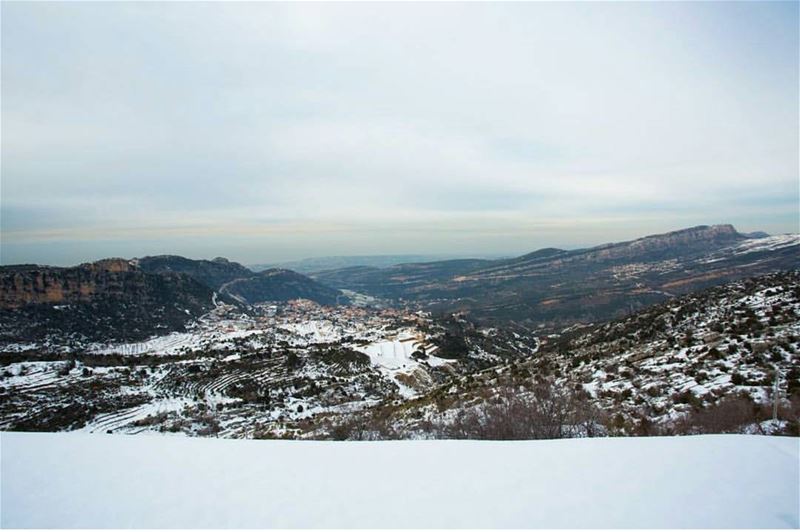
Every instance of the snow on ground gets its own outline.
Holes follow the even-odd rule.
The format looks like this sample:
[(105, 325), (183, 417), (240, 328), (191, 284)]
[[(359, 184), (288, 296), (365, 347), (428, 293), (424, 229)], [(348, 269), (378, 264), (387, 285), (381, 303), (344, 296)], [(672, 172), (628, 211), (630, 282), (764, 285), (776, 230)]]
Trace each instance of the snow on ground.
[(36, 343), (9, 343), (4, 345), (3, 346), (3, 350), (9, 352), (21, 352), (38, 349), (40, 345)]
[(517, 442), (438, 441), (358, 442), (249, 441), (57, 433), (1, 433), (0, 438), (2, 481), (0, 524), (3, 528), (32, 527), (251, 528), (329, 527), (333, 528), (390, 527), (528, 528), (547, 527), (787, 528), (800, 526), (798, 484), (800, 439), (738, 435), (655, 438), (618, 438)]
[(748, 239), (724, 249), (717, 253), (713, 254), (711, 258), (701, 261), (707, 263), (712, 263), (724, 260), (728, 253), (732, 252), (737, 255), (743, 255), (751, 253), (767, 251), (776, 251), (780, 249), (787, 248), (800, 245), (800, 234), (785, 234), (753, 239)]
[(93, 344), (89, 346), (88, 352), (101, 355), (109, 354), (136, 355), (150, 354), (155, 355), (175, 355), (199, 350), (203, 348), (221, 348), (229, 345), (232, 340), (254, 336), (268, 332), (248, 324), (249, 328), (241, 328), (241, 323), (231, 322), (204, 324), (204, 328), (191, 332), (182, 333), (176, 332), (161, 336), (156, 336), (141, 342), (117, 344)]
[(167, 335), (156, 337), (140, 342), (107, 345), (103, 344), (95, 344), (90, 347), (89, 352), (100, 354), (113, 354), (136, 355), (155, 353), (158, 354), (176, 354), (184, 349), (198, 348), (202, 339), (200, 335), (195, 333), (184, 333), (174, 332)]
[(760, 251), (781, 249), (787, 247), (800, 245), (800, 234), (784, 234), (755, 239), (751, 239), (744, 241), (736, 246), (735, 250), (739, 253), (748, 253)]
[[(194, 402), (187, 398), (157, 398), (150, 402), (127, 409), (101, 414), (85, 425), (80, 431), (85, 432), (105, 432), (109, 430), (116, 430), (128, 426), (134, 422), (146, 419), (149, 416), (155, 416), (163, 413), (179, 411), (186, 407), (194, 404)], [(138, 432), (146, 430), (146, 427), (141, 427)]]
[(312, 343), (335, 342), (340, 340), (343, 332), (341, 328), (338, 328), (328, 321), (320, 320), (309, 320), (307, 321), (292, 323), (284, 323), (280, 324), (280, 328), (290, 332), (304, 340), (303, 344), (308, 343)]
[(411, 359), (411, 355), (421, 343), (416, 341), (414, 336), (407, 334), (405, 336), (401, 335), (392, 339), (383, 339), (362, 347), (356, 347), (355, 349), (362, 352), (368, 356), (374, 365), (387, 369), (398, 369), (417, 364)]
[[(366, 345), (354, 345), (354, 349), (365, 354), (370, 358), (371, 364), (379, 369), (383, 374), (397, 385), (401, 396), (408, 399), (418, 396), (420, 391), (404, 383), (403, 379), (420, 368), (420, 363), (411, 356), (416, 351), (423, 347), (429, 352), (434, 352), (439, 348), (428, 345), (421, 339), (421, 335), (414, 329), (399, 331), (395, 336), (378, 340)], [(430, 367), (440, 366), (449, 361), (430, 355), (425, 360)]]

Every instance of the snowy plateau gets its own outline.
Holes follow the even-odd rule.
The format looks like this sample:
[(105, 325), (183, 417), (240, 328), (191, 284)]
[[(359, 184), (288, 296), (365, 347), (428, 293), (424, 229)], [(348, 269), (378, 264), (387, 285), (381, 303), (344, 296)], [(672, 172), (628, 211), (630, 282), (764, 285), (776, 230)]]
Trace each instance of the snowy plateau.
[(376, 528), (429, 527), (490, 528), (582, 527), (605, 528), (798, 528), (799, 442), (798, 438), (730, 435), (511, 442), (437, 441), (376, 442), (301, 442), (194, 439), (120, 435), (4, 433), (0, 436), (2, 448), (2, 527), (159, 528), (291, 528)]

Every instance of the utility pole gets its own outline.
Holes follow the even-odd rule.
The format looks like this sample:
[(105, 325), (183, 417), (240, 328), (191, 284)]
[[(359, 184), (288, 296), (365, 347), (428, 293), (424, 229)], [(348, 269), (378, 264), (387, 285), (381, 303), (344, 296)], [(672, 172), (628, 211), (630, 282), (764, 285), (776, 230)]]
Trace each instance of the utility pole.
[(775, 373), (774, 385), (773, 396), (773, 423), (777, 425), (778, 414), (779, 392), (779, 380), (780, 376), (779, 369), (777, 364), (774, 365)]

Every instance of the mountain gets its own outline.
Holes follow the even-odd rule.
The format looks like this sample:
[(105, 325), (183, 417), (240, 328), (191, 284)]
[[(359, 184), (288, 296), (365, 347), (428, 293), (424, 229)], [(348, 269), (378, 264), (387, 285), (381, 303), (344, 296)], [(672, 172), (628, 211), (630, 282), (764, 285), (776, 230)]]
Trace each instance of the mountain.
[(351, 290), (386, 299), (418, 299), (414, 293), (430, 288), (433, 283), (445, 283), (462, 274), (473, 271), (492, 262), (484, 259), (452, 259), (454, 260), (404, 264), (383, 268), (356, 266), (343, 269), (313, 273), (310, 277), (332, 287)]
[[(392, 427), (393, 433), (477, 439), (523, 439), (564, 436), (564, 426), (579, 427), (581, 435), (660, 435), (739, 432), (763, 433), (778, 429), (789, 435), (800, 435), (800, 364), (800, 269), (744, 279), (676, 298), (617, 320), (598, 325), (569, 328), (542, 338), (534, 357), (519, 358), (455, 380), (405, 404), (365, 412), (361, 419), (329, 420), (335, 426)], [(791, 421), (779, 427), (770, 425), (776, 369), (781, 403), (778, 418)], [(547, 420), (554, 423), (555, 432), (548, 437), (532, 430)], [(548, 419), (545, 410), (561, 408), (564, 418)], [(479, 351), (472, 337), (464, 336), (468, 352)], [(491, 336), (492, 330), (480, 331), (480, 335)]]
[(87, 340), (141, 339), (154, 334), (183, 329), (188, 322), (213, 308), (211, 289), (182, 273), (151, 274), (140, 269), (132, 262), (122, 259), (107, 259), (68, 268), (30, 265), (0, 267), (0, 337), (5, 341), (29, 342), (46, 338), (52, 335), (66, 334)]
[(536, 328), (565, 326), (578, 322), (588, 322), (613, 318), (678, 295), (741, 278), (795, 268), (800, 258), (800, 237), (793, 235), (749, 239), (729, 225), (695, 227), (628, 241), (575, 250), (544, 249), (516, 258), (504, 260), (468, 260), (399, 265), (388, 268), (353, 268), (315, 273), (312, 277), (332, 287), (352, 290), (381, 298), (411, 300), (434, 311), (468, 313), (475, 319), (496, 323), (521, 322)]
[(217, 290), (224, 284), (234, 280), (252, 276), (254, 272), (238, 263), (219, 257), (212, 260), (196, 260), (174, 255), (162, 255), (158, 256), (150, 256), (132, 260), (139, 268), (148, 273), (179, 273), (186, 274), (212, 289)]
[(763, 231), (753, 231), (755, 232), (745, 233), (741, 233), (748, 238), (765, 238), (770, 236), (772, 236), (767, 233)]
[(345, 304), (350, 301), (341, 292), (327, 287), (305, 276), (288, 270), (273, 270), (257, 273), (220, 257), (211, 261), (166, 255), (129, 260), (109, 259), (67, 268), (33, 265), (0, 266), (0, 342), (25, 343), (52, 339), (61, 345), (68, 336), (82, 342), (89, 341), (140, 340), (153, 335), (184, 330), (188, 323), (215, 308), (215, 302), (252, 304), (267, 301), (284, 301), (303, 298), (327, 305)]
[[(214, 290), (225, 300), (250, 304), (304, 298), (329, 306), (349, 302), (339, 289), (417, 306), (436, 313), (463, 313), (482, 325), (515, 323), (528, 329), (555, 330), (572, 324), (608, 320), (680, 295), (737, 279), (795, 268), (800, 261), (800, 235), (783, 235), (753, 238), (740, 234), (730, 225), (697, 227), (574, 251), (548, 248), (508, 260), (463, 259), (403, 264), (381, 268), (362, 266), (319, 272), (307, 277), (291, 270), (273, 269), (257, 273), (227, 259), (195, 260), (169, 255), (126, 260), (110, 259), (72, 268), (58, 268), (30, 265), (7, 266), (0, 269), (0, 307), (5, 318), (2, 331), (6, 338), (39, 339), (51, 332), (75, 332), (86, 338), (140, 338), (160, 331), (181, 330), (188, 320), (209, 311)], [(71, 312), (61, 312), (69, 304)]]
[(171, 273), (178, 272), (189, 276), (218, 292), (229, 296), (243, 303), (252, 304), (269, 301), (286, 301), (294, 299), (307, 299), (326, 305), (346, 304), (349, 300), (339, 291), (325, 286), (314, 280), (303, 275), (287, 269), (271, 269), (257, 273), (239, 264), (220, 257), (210, 260), (195, 260), (173, 255), (164, 255), (134, 259), (134, 262), (145, 271), (152, 273)]
[[(194, 436), (329, 439), (456, 438), (514, 439), (711, 432), (754, 432), (798, 434), (796, 420), (800, 414), (800, 270), (741, 280), (676, 298), (616, 320), (594, 325), (574, 326), (551, 333), (527, 330), (520, 323), (486, 328), (462, 314), (438, 317), (411, 309), (324, 307), (310, 302), (255, 306), (245, 313), (230, 305), (218, 305), (182, 333), (163, 334), (138, 342), (103, 340), (88, 344), (70, 335), (41, 344), (30, 338), (22, 345), (0, 346), (0, 430), (82, 430), (101, 433), (178, 432)], [(781, 421), (770, 426), (768, 410), (776, 365), (780, 371)]]
[(220, 293), (228, 295), (242, 302), (250, 304), (267, 301), (287, 301), (297, 299), (308, 299), (323, 305), (334, 305), (347, 303), (348, 299), (340, 291), (325, 286), (306, 276), (290, 270), (282, 269), (269, 269), (247, 277), (235, 279), (220, 286)]
[(281, 263), (252, 265), (251, 269), (258, 271), (275, 268), (288, 269), (304, 274), (355, 267), (365, 267), (382, 268), (402, 264), (451, 260), (457, 258), (453, 256), (440, 255), (405, 254), (407, 255), (372, 255), (319, 257)]

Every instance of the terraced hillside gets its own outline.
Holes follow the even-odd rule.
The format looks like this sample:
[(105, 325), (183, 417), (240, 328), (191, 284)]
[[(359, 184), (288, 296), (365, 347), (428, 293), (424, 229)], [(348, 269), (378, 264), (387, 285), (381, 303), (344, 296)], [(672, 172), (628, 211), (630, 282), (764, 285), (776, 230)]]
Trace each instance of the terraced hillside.
[(346, 414), (382, 404), (402, 403), (460, 375), (465, 375), (510, 359), (530, 357), (538, 344), (534, 338), (508, 333), (480, 333), (458, 318), (440, 322), (422, 314), (405, 311), (321, 306), (307, 300), (253, 307), (244, 315), (237, 306), (219, 304), (188, 330), (138, 342), (81, 344), (44, 349), (32, 346), (0, 354), (0, 430), (74, 430), (133, 433), (152, 431), (231, 437), (273, 437), (303, 434), (312, 429), (321, 414)]
[[(398, 408), (389, 408), (359, 421), (368, 427), (380, 418), (379, 427), (390, 427), (392, 434), (503, 438), (504, 432), (485, 432), (485, 423), (500, 419), (507, 425), (525, 425), (524, 417), (543, 405), (559, 409), (564, 416), (553, 425), (560, 435), (565, 424), (580, 433), (658, 434), (754, 431), (768, 430), (760, 423), (771, 417), (776, 377), (778, 382), (780, 429), (798, 436), (800, 414), (800, 270), (742, 280), (672, 300), (607, 324), (570, 328), (542, 339), (542, 344), (535, 357), (495, 367), (458, 379)], [(332, 424), (353, 424), (352, 420), (331, 420)], [(512, 417), (515, 408), (521, 418)]]
[[(5, 267), (0, 271), (3, 290), (0, 327), (0, 430), (77, 430), (132, 433), (151, 431), (231, 437), (366, 438), (454, 437), (530, 438), (604, 434), (669, 434), (716, 429), (795, 433), (800, 398), (800, 273), (796, 270), (800, 236), (749, 238), (723, 226), (699, 228), (579, 251), (547, 249), (508, 261), (449, 261), (393, 267), (385, 302), (352, 290), (343, 295), (293, 271), (271, 270), (221, 283), (213, 290), (185, 272), (144, 272), (137, 261), (110, 260), (71, 269), (28, 266)], [(167, 257), (167, 263), (215, 275), (243, 273), (222, 259), (199, 263)], [(777, 375), (780, 396), (778, 425), (765, 427)], [(363, 291), (387, 272), (364, 270)]]

